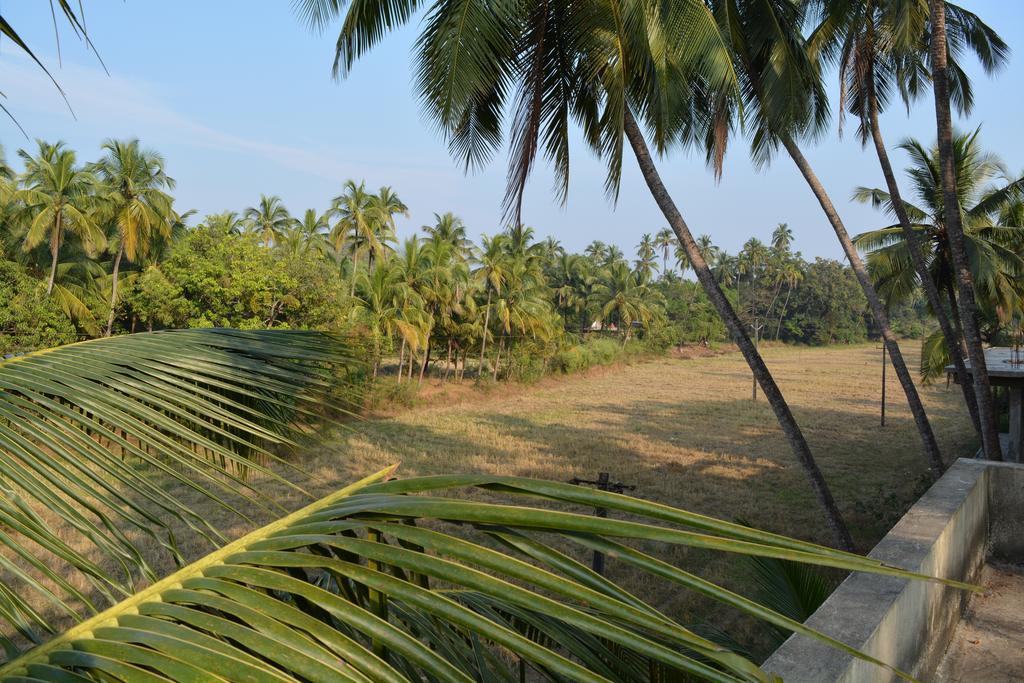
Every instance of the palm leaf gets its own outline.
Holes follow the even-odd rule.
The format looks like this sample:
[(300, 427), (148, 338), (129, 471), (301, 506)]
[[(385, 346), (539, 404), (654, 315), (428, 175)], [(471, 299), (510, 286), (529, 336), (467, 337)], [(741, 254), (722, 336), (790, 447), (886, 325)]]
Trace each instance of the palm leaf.
[[(751, 661), (692, 632), (560, 551), (563, 546), (618, 548), (611, 558), (627, 557), (652, 576), (699, 589), (714, 598), (742, 606), (744, 599), (622, 545), (628, 540), (655, 541), (926, 580), (873, 560), (628, 497), (517, 477), (425, 477), (385, 482), (392, 466), (227, 545), (0, 668), (2, 680), (327, 680), (514, 680), (513, 668), (530, 668), (550, 680), (645, 680), (649, 671), (673, 671), (715, 681), (769, 680)], [(767, 608), (754, 605), (748, 611), (873, 662), (886, 666)], [(631, 522), (566, 511), (576, 504), (599, 504), (631, 513)], [(550, 502), (543, 507), (518, 504), (523, 497)], [(469, 487), (475, 491), (438, 495)]]
[[(246, 509), (280, 510), (258, 494), (256, 479), (273, 480), (300, 491), (269, 468), (275, 447), (289, 444), (293, 421), (311, 416), (329, 394), (336, 367), (351, 369), (358, 363), (348, 343), (313, 332), (210, 329), (160, 332), (99, 339), (0, 360), (0, 576), (5, 584), (0, 603), (0, 644), (12, 651), (11, 629), (32, 642), (51, 629), (51, 618), (39, 613), (33, 594), (46, 600), (58, 613), (74, 617), (81, 611), (92, 612), (130, 593), (137, 578), (156, 578), (140, 549), (140, 537), (149, 537), (181, 564), (175, 532), (187, 531), (218, 543), (222, 537), (200, 515), (165, 490), (168, 482), (186, 487), (243, 516)], [(91, 588), (76, 590), (76, 576)]]

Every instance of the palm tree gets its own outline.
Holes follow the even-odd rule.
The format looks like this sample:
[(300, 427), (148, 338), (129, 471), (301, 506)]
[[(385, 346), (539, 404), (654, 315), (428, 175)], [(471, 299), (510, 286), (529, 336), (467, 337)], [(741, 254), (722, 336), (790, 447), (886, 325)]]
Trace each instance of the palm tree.
[(329, 249), (326, 233), (329, 229), (329, 222), (326, 215), (318, 213), (315, 209), (306, 209), (301, 220), (295, 218), (283, 237), (281, 244), (287, 252), (298, 257), (312, 251), (322, 255), (328, 253)]
[(209, 214), (203, 219), (202, 224), (216, 234), (224, 236), (241, 234), (245, 227), (245, 222), (235, 211), (226, 211), (221, 213)]
[(982, 444), (987, 458), (1001, 461), (1002, 453), (995, 418), (995, 411), (990, 382), (978, 324), (978, 317), (959, 199), (956, 193), (958, 186), (956, 178), (950, 98), (950, 83), (948, 41), (946, 22), (946, 2), (942, 0), (929, 0), (931, 25), (930, 46), (930, 57), (936, 116), (937, 142), (941, 167), (941, 182), (945, 223), (958, 292), (957, 303), (969, 359), (981, 426)]
[(382, 186), (370, 200), (370, 206), (374, 216), (372, 224), (376, 230), (376, 250), (371, 249), (369, 256), (369, 263), (372, 268), (374, 257), (384, 258), (389, 248), (389, 243), (397, 241), (397, 228), (395, 220), (396, 215), (409, 216), (408, 208), (394, 191), (388, 186)]
[[(619, 185), (624, 145), (627, 139), (650, 191), (684, 247), (702, 285), (758, 378), (840, 544), (850, 548), (851, 540), (825, 482), (780, 390), (718, 285), (657, 172), (636, 116), (651, 128), (660, 152), (681, 138), (677, 134), (689, 109), (679, 101), (700, 81), (724, 92), (735, 92), (740, 87), (726, 41), (709, 6), (699, 0), (682, 0), (673, 3), (637, 6), (628, 21), (613, 21), (609, 11), (580, 12), (564, 1), (530, 5), (512, 3), (473, 14), (471, 31), (460, 30), (468, 18), (451, 6), (433, 3), (418, 48), (418, 86), (427, 115), (449, 136), (450, 149), (468, 166), (483, 163), (503, 144), (503, 121), (512, 121), (509, 180), (504, 207), (518, 225), (524, 188), (539, 152), (553, 163), (561, 198), (569, 186), (569, 113), (588, 133), (584, 138), (609, 164), (606, 187), (613, 196)], [(347, 74), (356, 60), (390, 32), (407, 22), (415, 5), (387, 6), (372, 2), (349, 6), (336, 45), (335, 74)], [(303, 13), (321, 28), (345, 10), (343, 4), (321, 0), (305, 0)], [(507, 105), (514, 109), (510, 117), (503, 114)]]
[(22, 180), (24, 187), (14, 193), (13, 198), (20, 206), (27, 226), (23, 239), (23, 248), (27, 251), (44, 242), (48, 242), (51, 256), (51, 265), (46, 294), (53, 292), (61, 248), (68, 233), (78, 237), (87, 251), (91, 253), (105, 244), (105, 238), (94, 217), (96, 181), (94, 174), (76, 164), (75, 152), (66, 148), (63, 142), (51, 144), (39, 140), (37, 156), (33, 156), (21, 148), (17, 153), (23, 160), (25, 168)]
[[(926, 85), (928, 42), (928, 10), (919, 4), (901, 1), (881, 3), (876, 0), (859, 0), (843, 3), (824, 4), (820, 9), (821, 20), (810, 41), (813, 49), (837, 63), (840, 84), (850, 112), (858, 118), (862, 145), (871, 137), (897, 218), (910, 248), (910, 255), (920, 283), (949, 349), (958, 377), (968, 377), (961, 347), (962, 342), (945, 311), (940, 294), (933, 286), (918, 238), (906, 213), (879, 123), (879, 112), (891, 101), (894, 88), (908, 107)], [(1006, 61), (1008, 49), (999, 36), (970, 12), (946, 3), (951, 19), (946, 31), (953, 36), (953, 60), (963, 48), (971, 49), (979, 58), (984, 69), (990, 73)], [(970, 109), (972, 95), (966, 71), (957, 66), (954, 70), (958, 77), (950, 83), (958, 95), (954, 99), (965, 114)], [(965, 379), (959, 383), (976, 431), (981, 435), (981, 420), (973, 384)]]
[(483, 236), (480, 248), (474, 258), (477, 266), (472, 272), (473, 277), (480, 283), (486, 294), (478, 371), (478, 375), (482, 377), (487, 338), (489, 333), (490, 319), (492, 308), (492, 296), (501, 294), (509, 276), (509, 262), (506, 245), (508, 236), (499, 234), (491, 237)]
[(419, 336), (419, 330), (407, 320), (406, 310), (415, 293), (410, 291), (401, 276), (400, 271), (387, 262), (380, 260), (372, 270), (362, 276), (360, 296), (356, 300), (357, 309), (369, 327), (374, 345), (373, 377), (377, 377), (382, 355), (384, 341), (392, 339), (396, 334), (402, 338), (404, 343)]
[(781, 331), (781, 327), (787, 310), (791, 295), (799, 282), (803, 280), (804, 275), (796, 259), (786, 259), (776, 271), (777, 284), (780, 286), (785, 285), (787, 292), (779, 316), (774, 339), (778, 341)]
[(94, 165), (94, 170), (102, 185), (100, 200), (100, 215), (114, 227), (117, 250), (112, 267), (110, 309), (104, 336), (111, 336), (117, 305), (119, 269), (123, 258), (135, 263), (142, 258), (151, 242), (158, 236), (169, 237), (173, 218), (172, 198), (164, 191), (174, 189), (175, 181), (165, 174), (163, 157), (154, 151), (142, 149), (137, 138), (125, 141), (107, 140), (100, 146), (105, 152), (104, 157)]
[(631, 339), (634, 322), (646, 327), (653, 317), (652, 294), (648, 286), (646, 277), (638, 271), (631, 271), (626, 264), (621, 262), (612, 265), (605, 281), (604, 302), (601, 308), (601, 315), (604, 320), (615, 319), (623, 336), (623, 346)]
[(608, 248), (606, 244), (599, 240), (593, 240), (584, 250), (584, 254), (590, 258), (596, 263), (602, 263), (606, 260), (606, 256)]
[(753, 114), (746, 117), (744, 123), (753, 130), (751, 151), (754, 158), (763, 162), (768, 160), (776, 147), (782, 147), (797, 166), (833, 228), (862, 290), (878, 327), (891, 362), (902, 387), (922, 441), (923, 452), (936, 479), (945, 468), (940, 450), (915, 384), (890, 326), (885, 308), (857, 251), (832, 201), (797, 142), (800, 137), (816, 135), (826, 121), (827, 101), (819, 70), (808, 54), (801, 32), (806, 20), (801, 7), (794, 3), (765, 3), (758, 0), (719, 0), (731, 7), (730, 22), (722, 29), (729, 32), (734, 64), (749, 85), (744, 91), (747, 108)]
[(251, 230), (259, 236), (261, 242), (269, 247), (280, 241), (292, 223), (293, 219), (278, 196), (268, 196), (261, 194), (259, 204), (254, 207), (248, 207), (244, 213), (244, 220), (248, 222)]
[(772, 238), (771, 242), (772, 248), (781, 253), (788, 253), (792, 244), (794, 236), (791, 228), (785, 223), (780, 223), (775, 229), (772, 234)]
[(637, 249), (637, 258), (634, 264), (635, 269), (645, 281), (650, 281), (656, 268), (656, 248), (654, 239), (650, 233), (645, 233), (642, 237)]
[[(957, 193), (962, 206), (967, 250), (977, 304), (990, 317), (1008, 317), (1021, 307), (1024, 276), (1024, 225), (1000, 223), (1024, 197), (1024, 177), (999, 185), (991, 183), (1007, 176), (1006, 168), (998, 158), (982, 151), (976, 130), (973, 134), (958, 134), (954, 139), (954, 156), (956, 163)], [(941, 181), (941, 164), (937, 146), (929, 149), (916, 140), (908, 139), (899, 146), (912, 160), (907, 172), (916, 204), (901, 198), (900, 209), (912, 222), (914, 246), (909, 243), (900, 222), (856, 237), (858, 246), (869, 251), (868, 260), (873, 276), (890, 302), (906, 300), (919, 285), (919, 277), (909, 253), (915, 247), (922, 250), (928, 280), (932, 287), (943, 294), (957, 332), (962, 326), (956, 298), (956, 285), (948, 233), (945, 228)], [(861, 187), (856, 191), (854, 198), (881, 208), (899, 221), (895, 203), (886, 191)]]
[(668, 260), (672, 251), (673, 245), (677, 244), (671, 231), (667, 228), (663, 228), (654, 236), (654, 244), (655, 248), (661, 251), (663, 261), (662, 272), (663, 277), (668, 271)]
[(344, 243), (349, 240), (352, 263), (352, 274), (350, 295), (354, 296), (356, 279), (358, 271), (358, 255), (363, 243), (372, 251), (380, 251), (377, 235), (377, 221), (379, 217), (373, 207), (372, 195), (365, 190), (365, 183), (361, 182), (357, 185), (352, 179), (344, 183), (343, 192), (332, 200), (329, 215), (338, 219), (330, 234), (336, 253), (340, 254)]
[(467, 237), (467, 229), (462, 219), (450, 211), (443, 214), (434, 214), (435, 223), (431, 226), (425, 225), (421, 227), (431, 240), (449, 243), (454, 247), (459, 258), (464, 258), (466, 252), (470, 245), (470, 241)]

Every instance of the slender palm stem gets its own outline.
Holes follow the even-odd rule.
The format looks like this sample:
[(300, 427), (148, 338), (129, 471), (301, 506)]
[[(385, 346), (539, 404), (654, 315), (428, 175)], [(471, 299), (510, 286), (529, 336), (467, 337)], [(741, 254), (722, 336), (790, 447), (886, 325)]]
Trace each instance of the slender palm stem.
[(853, 549), (853, 541), (825, 480), (815, 461), (808, 445), (782, 393), (757, 350), (746, 333), (741, 322), (719, 286), (677, 207), (664, 186), (642, 134), (632, 114), (627, 109), (624, 119), (624, 131), (640, 167), (641, 172), (652, 195), (687, 254), (691, 267), (740, 349), (775, 413), (780, 425), (824, 512), (835, 541), (842, 549)]
[(960, 204), (957, 192), (949, 87), (947, 44), (944, 0), (929, 0), (932, 30), (931, 38), (932, 78), (935, 104), (938, 148), (940, 157), (945, 226), (958, 289), (957, 301), (970, 363), (981, 428), (982, 446), (989, 460), (1002, 460), (1002, 454), (995, 418), (995, 408), (978, 325), (978, 314), (971, 271), (966, 251)]
[(118, 285), (119, 269), (124, 253), (124, 242), (122, 240), (118, 248), (117, 254), (114, 261), (112, 271), (110, 309), (107, 324), (104, 337), (111, 337), (113, 324), (116, 316), (116, 308), (118, 292)]
[(780, 140), (813, 192), (840, 242), (867, 300), (886, 347), (891, 362), (905, 394), (922, 441), (925, 455), (934, 478), (940, 476), (945, 468), (938, 445), (919, 394), (904, 360), (895, 335), (891, 329), (886, 312), (868, 273), (834, 205), (809, 163), (793, 139), (788, 134), (782, 134)]
[(47, 295), (51, 294), (55, 284), (57, 265), (58, 267), (60, 246), (62, 234), (62, 212), (58, 209), (55, 216), (53, 232), (51, 240), (51, 266), (47, 289)]
[[(924, 257), (924, 246), (913, 228), (902, 199), (882, 134), (879, 119), (879, 110), (873, 69), (869, 69), (865, 76), (869, 115), (869, 126), (876, 153), (888, 190), (892, 207), (899, 222), (923, 290), (946, 341), (973, 425), (980, 438), (981, 430), (977, 401), (967, 373), (959, 335), (955, 331), (942, 303), (938, 290), (929, 272), (927, 263)], [(869, 24), (869, 41), (873, 35), (872, 26)]]

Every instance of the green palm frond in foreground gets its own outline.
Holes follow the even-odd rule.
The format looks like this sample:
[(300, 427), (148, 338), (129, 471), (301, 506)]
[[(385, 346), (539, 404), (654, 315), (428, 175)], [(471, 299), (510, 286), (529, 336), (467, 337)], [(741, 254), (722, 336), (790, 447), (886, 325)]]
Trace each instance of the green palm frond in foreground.
[(223, 539), (188, 503), (168, 493), (169, 483), (209, 498), (241, 515), (260, 509), (279, 515), (284, 510), (261, 496), (256, 486), (270, 480), (298, 489), (266, 466), (275, 458), (270, 448), (287, 443), (294, 424), (320, 410), (346, 372), (359, 369), (350, 343), (315, 332), (210, 329), (160, 332), (93, 340), (0, 360), (0, 644), (10, 657), (16, 653), (14, 631), (26, 642), (38, 641), (53, 628), (53, 611), (77, 619), (81, 613), (92, 614), (132, 594), (136, 580), (157, 578), (140, 549), (142, 542), (158, 543), (181, 565), (175, 533), (196, 533), (219, 545)]
[[(768, 676), (748, 660), (698, 636), (570, 557), (563, 549), (599, 550), (653, 577), (701, 593), (775, 625), (827, 641), (841, 651), (854, 651), (785, 617), (630, 546), (633, 541), (695, 547), (927, 580), (868, 559), (629, 497), (562, 484), (513, 477), (439, 476), (387, 481), (391, 467), (243, 537), (0, 668), (3, 681), (295, 681), (517, 681), (527, 676), (566, 681), (638, 681), (678, 679), (683, 674), (716, 681), (767, 680)], [(585, 512), (588, 506), (603, 506), (621, 519), (601, 518)]]

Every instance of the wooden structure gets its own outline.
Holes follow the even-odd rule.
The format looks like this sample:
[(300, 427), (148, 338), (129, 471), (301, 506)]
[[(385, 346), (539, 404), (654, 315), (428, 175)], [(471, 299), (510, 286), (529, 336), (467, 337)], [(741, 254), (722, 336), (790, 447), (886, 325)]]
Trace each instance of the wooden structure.
[[(1014, 462), (1024, 462), (1024, 355), (1020, 348), (1002, 347), (993, 347), (985, 351), (986, 364), (991, 384), (995, 386), (1003, 386), (1007, 388), (1009, 397), (1009, 428), (1008, 441), (1003, 441), (1005, 459)], [(950, 365), (944, 369), (956, 379), (954, 366)], [(971, 372), (969, 360), (966, 371)]]

